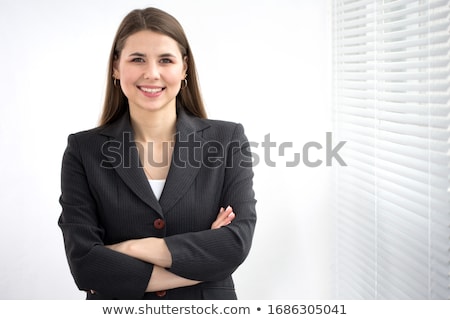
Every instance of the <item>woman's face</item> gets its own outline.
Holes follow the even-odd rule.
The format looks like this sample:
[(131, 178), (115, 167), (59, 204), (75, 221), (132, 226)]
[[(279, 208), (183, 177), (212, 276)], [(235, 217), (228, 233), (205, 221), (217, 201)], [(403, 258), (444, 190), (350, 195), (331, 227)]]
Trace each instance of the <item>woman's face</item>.
[(176, 97), (180, 89), (182, 80), (186, 77), (187, 65), (186, 60), (182, 55), (176, 41), (168, 36), (155, 32), (146, 30), (135, 33), (128, 37), (119, 58), (114, 64), (114, 77), (119, 80), (123, 92), (128, 99), (130, 108), (141, 109), (149, 111), (156, 111), (169, 108), (175, 108), (176, 102)]

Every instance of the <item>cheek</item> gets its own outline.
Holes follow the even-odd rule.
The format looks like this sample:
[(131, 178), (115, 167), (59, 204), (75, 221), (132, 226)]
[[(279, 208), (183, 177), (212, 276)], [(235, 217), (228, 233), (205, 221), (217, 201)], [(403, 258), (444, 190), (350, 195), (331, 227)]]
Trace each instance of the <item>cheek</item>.
[(135, 93), (136, 88), (136, 84), (139, 77), (138, 76), (135, 72), (131, 72), (130, 70), (125, 70), (127, 71), (122, 71), (120, 74), (120, 86), (123, 93), (128, 99), (132, 99), (132, 97)]
[(131, 84), (135, 82), (139, 77), (139, 73), (135, 70), (129, 68), (121, 70), (120, 77), (121, 82), (124, 84)]
[(180, 70), (171, 70), (166, 73), (165, 78), (166, 82), (172, 84), (172, 85), (176, 85), (181, 82), (182, 77), (179, 71)]

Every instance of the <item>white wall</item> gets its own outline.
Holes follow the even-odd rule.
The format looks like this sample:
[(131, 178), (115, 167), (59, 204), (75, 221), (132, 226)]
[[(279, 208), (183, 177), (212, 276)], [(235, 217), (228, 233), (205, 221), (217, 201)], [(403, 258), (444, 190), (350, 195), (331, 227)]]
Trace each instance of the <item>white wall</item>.
[[(285, 163), (310, 140), (325, 144), (325, 132), (330, 130), (330, 44), (327, 0), (217, 1), (156, 1), (88, 0), (69, 1), (46, 0), (2, 0), (0, 4), (1, 73), (0, 138), (1, 155), (0, 160), (0, 212), (2, 219), (0, 226), (0, 299), (81, 299), (85, 296), (78, 291), (70, 275), (63, 247), (62, 236), (56, 222), (61, 210), (58, 202), (60, 165), (68, 134), (95, 126), (100, 113), (106, 76), (106, 65), (112, 39), (123, 16), (132, 9), (154, 5), (174, 15), (183, 25), (193, 48), (209, 117), (241, 122), (245, 126), (248, 138), (260, 146), (253, 151), (261, 158), (255, 169), (255, 187), (259, 219), (251, 254), (235, 275), (238, 294), (241, 299), (324, 299), (331, 297), (331, 222), (330, 167), (309, 168), (302, 163), (296, 167), (286, 168)], [(276, 144), (292, 141), (293, 147), (284, 157), (276, 156), (276, 149), (271, 150), (276, 167), (269, 167), (264, 161), (264, 150), (260, 144), (268, 133)], [(311, 154), (311, 159), (324, 156), (322, 150)]]

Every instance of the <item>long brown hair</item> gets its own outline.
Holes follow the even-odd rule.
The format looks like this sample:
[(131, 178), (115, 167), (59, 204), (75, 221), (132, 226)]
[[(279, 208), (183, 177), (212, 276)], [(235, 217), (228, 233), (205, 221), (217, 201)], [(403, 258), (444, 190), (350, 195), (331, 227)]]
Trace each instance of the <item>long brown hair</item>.
[(171, 15), (157, 8), (135, 9), (123, 19), (116, 33), (110, 54), (108, 68), (108, 73), (105, 97), (103, 109), (99, 125), (102, 126), (114, 122), (128, 110), (128, 100), (121, 90), (120, 86), (115, 86), (113, 78), (113, 66), (115, 61), (119, 58), (128, 37), (137, 32), (144, 30), (149, 30), (161, 33), (172, 38), (178, 43), (182, 56), (187, 58), (187, 86), (181, 90), (176, 97), (178, 103), (195, 116), (202, 118), (207, 118), (206, 113), (200, 91), (194, 59), (191, 49), (184, 31), (180, 23)]

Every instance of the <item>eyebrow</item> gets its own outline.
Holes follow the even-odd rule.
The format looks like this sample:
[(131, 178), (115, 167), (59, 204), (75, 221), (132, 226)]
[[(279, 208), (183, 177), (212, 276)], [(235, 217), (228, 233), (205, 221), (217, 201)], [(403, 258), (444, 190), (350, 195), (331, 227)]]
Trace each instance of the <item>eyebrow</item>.
[[(131, 58), (131, 56), (142, 57), (146, 57), (147, 55), (143, 53), (138, 52), (134, 52), (129, 55)], [(162, 58), (167, 57), (171, 57), (176, 58), (176, 56), (170, 53), (162, 53), (164, 54), (160, 54), (159, 57)]]
[(136, 56), (141, 57), (145, 57), (147, 56), (143, 53), (136, 52), (132, 53), (128, 56)]

